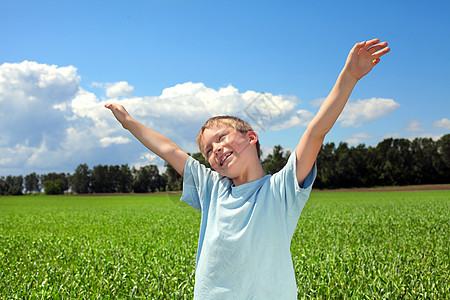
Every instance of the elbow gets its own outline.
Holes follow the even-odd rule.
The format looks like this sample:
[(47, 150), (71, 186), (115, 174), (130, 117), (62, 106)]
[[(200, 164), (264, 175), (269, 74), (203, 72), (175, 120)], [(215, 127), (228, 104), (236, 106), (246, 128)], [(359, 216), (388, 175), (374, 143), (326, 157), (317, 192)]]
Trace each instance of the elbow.
[(327, 128), (313, 123), (309, 125), (305, 133), (306, 134), (312, 138), (317, 139), (319, 139), (323, 140), (328, 132), (329, 132), (331, 128)]
[(178, 153), (184, 153), (182, 149), (176, 144), (174, 143), (168, 144), (164, 152), (166, 157), (176, 157), (180, 154)]

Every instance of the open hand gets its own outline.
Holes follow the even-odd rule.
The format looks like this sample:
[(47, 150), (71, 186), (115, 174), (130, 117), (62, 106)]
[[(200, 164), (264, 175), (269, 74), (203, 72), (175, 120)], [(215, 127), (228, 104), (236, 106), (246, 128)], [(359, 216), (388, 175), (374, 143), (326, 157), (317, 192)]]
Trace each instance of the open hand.
[(351, 76), (358, 80), (370, 72), (375, 65), (379, 63), (380, 57), (386, 54), (390, 51), (387, 42), (382, 42), (378, 39), (374, 39), (369, 41), (364, 41), (356, 44), (351, 50), (347, 58), (346, 64), (344, 68)]
[(109, 104), (105, 104), (105, 107), (111, 110), (114, 115), (119, 122), (121, 123), (124, 128), (126, 128), (126, 126), (125, 126), (127, 121), (130, 117), (129, 113), (128, 113), (122, 105), (118, 104), (113, 104), (107, 103)]

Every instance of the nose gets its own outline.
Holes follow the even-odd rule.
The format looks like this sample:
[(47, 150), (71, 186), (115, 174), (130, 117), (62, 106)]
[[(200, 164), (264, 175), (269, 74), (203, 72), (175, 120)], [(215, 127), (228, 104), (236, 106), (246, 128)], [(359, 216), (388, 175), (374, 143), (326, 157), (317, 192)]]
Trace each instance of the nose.
[(223, 147), (221, 143), (213, 143), (213, 151), (215, 155), (216, 153), (216, 155), (221, 153), (223, 149)]

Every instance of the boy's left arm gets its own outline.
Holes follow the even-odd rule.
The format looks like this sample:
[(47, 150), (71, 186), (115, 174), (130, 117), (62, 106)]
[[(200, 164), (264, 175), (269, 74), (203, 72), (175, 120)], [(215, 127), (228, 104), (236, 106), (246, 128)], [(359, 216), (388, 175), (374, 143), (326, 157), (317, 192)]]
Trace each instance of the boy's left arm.
[(326, 134), (330, 131), (343, 109), (356, 83), (364, 76), (371, 71), (374, 66), (380, 61), (380, 57), (391, 51), (386, 42), (381, 42), (377, 39), (358, 43), (350, 50), (346, 63), (337, 80), (333, 88), (321, 106), (318, 112), (308, 126), (299, 143), (296, 149), (296, 159), (297, 179), (300, 185), (303, 183), (313, 166)]

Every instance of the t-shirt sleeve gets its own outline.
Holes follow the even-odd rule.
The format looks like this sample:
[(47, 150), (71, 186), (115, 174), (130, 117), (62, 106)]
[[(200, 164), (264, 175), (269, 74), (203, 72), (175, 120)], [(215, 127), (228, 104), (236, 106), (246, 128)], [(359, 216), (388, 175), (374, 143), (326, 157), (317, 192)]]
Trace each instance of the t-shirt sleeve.
[(315, 180), (317, 171), (316, 163), (315, 163), (301, 186), (298, 183), (296, 175), (296, 156), (295, 151), (290, 156), (287, 163), (284, 168), (272, 176), (272, 182), (273, 192), (277, 195), (279, 192), (280, 201), (284, 202), (286, 206), (286, 209), (289, 215), (299, 215), (301, 212), (310, 194), (314, 180)]
[(183, 191), (182, 196), (180, 200), (201, 211), (205, 205), (209, 205), (209, 203), (205, 203), (205, 201), (210, 201), (211, 197), (205, 197), (206, 193), (210, 193), (214, 185), (214, 181), (220, 177), (217, 172), (210, 170), (212, 169), (207, 168), (198, 161), (191, 157), (189, 157), (187, 161), (184, 169), (183, 182)]

